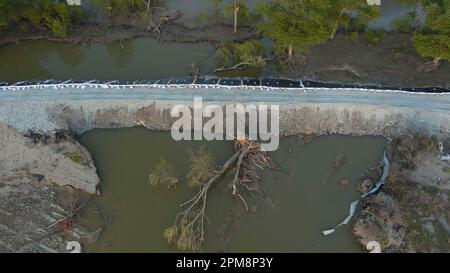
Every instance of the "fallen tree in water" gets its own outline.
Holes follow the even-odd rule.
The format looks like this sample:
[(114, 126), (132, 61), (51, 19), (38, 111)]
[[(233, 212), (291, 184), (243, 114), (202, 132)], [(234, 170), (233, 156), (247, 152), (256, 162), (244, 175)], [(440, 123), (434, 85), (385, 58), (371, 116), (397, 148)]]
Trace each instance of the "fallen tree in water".
[[(200, 250), (205, 238), (205, 222), (209, 221), (205, 211), (208, 199), (208, 194), (212, 185), (216, 182), (229, 170), (234, 168), (234, 172), (233, 179), (229, 185), (229, 188), (233, 196), (239, 199), (244, 205), (248, 212), (249, 208), (242, 193), (246, 192), (262, 195), (259, 183), (260, 176), (258, 172), (266, 168), (273, 168), (275, 167), (270, 158), (257, 142), (246, 139), (244, 140), (235, 140), (234, 147), (235, 151), (222, 166), (219, 170), (214, 170), (212, 163), (213, 159), (212, 155), (203, 147), (192, 158), (190, 162), (190, 169), (187, 179), (189, 187), (197, 187), (198, 191), (192, 198), (180, 205), (185, 209), (176, 216), (174, 224), (164, 231), (164, 237), (169, 243), (173, 244), (180, 250), (190, 250), (195, 251)], [(160, 181), (167, 181), (163, 179)]]

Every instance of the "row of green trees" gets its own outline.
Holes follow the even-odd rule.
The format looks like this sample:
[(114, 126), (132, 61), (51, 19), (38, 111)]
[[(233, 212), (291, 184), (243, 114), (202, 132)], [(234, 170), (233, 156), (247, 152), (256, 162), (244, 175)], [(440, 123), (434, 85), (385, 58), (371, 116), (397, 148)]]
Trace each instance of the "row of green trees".
[(372, 20), (379, 16), (379, 11), (377, 7), (368, 5), (366, 0), (322, 0), (318, 1), (304, 0), (272, 0), (274, 1), (262, 0), (258, 1), (256, 10), (252, 13), (248, 6), (248, 1), (244, 0), (235, 0), (231, 1), (217, 0), (210, 0), (216, 12), (211, 14), (218, 18), (228, 19), (232, 18), (234, 34), (238, 32), (238, 25), (240, 21), (248, 23), (249, 19), (255, 20), (259, 31), (265, 36), (275, 41), (280, 49), (285, 49), (289, 56), (292, 56), (295, 51), (302, 53), (306, 52), (311, 45), (318, 44), (333, 38), (339, 27), (360, 27), (365, 25)]
[[(50, 30), (56, 36), (65, 37), (71, 25), (75, 22), (84, 20), (83, 15), (84, 11), (82, 7), (78, 6), (69, 6), (65, 0), (0, 0), (0, 31), (8, 27), (12, 29), (17, 28), (23, 31), (35, 29), (42, 30)], [(90, 3), (96, 5), (103, 11), (111, 17), (118, 15), (120, 13), (132, 13), (141, 12), (143, 15), (148, 16), (153, 0), (86, 0)]]
[(425, 26), (414, 33), (413, 37), (413, 41), (418, 52), (425, 57), (431, 57), (433, 58), (431, 70), (439, 64), (440, 60), (445, 60), (450, 61), (450, 0), (422, 0), (422, 6), (424, 7), (426, 14)]
[(82, 13), (82, 9), (76, 6), (72, 7), (67, 5), (66, 1), (60, 0), (0, 0), (0, 30), (7, 27), (18, 28), (21, 30), (38, 29), (50, 29), (56, 36), (65, 37), (71, 22), (80, 19)]
[[(295, 52), (302, 54), (307, 52), (311, 46), (322, 43), (334, 38), (336, 31), (340, 28), (357, 30), (366, 29), (365, 37), (370, 37), (379, 42), (383, 35), (384, 31), (378, 32), (370, 30), (365, 26), (379, 16), (379, 9), (375, 6), (369, 6), (366, 0), (323, 0), (319, 1), (303, 0), (274, 0), (270, 1), (260, 0), (255, 13), (260, 17), (257, 26), (262, 35), (269, 38), (275, 42), (278, 52), (284, 52), (290, 60)], [(432, 66), (437, 66), (440, 60), (450, 60), (450, 0), (402, 0), (417, 7), (420, 2), (425, 12), (425, 24), (418, 25), (419, 18), (416, 10), (395, 21), (394, 26), (398, 32), (408, 32), (413, 34), (412, 40), (418, 53), (425, 57), (433, 57)], [(235, 1), (235, 5), (245, 5), (245, 1)], [(234, 29), (237, 30), (237, 14), (235, 14)], [(218, 53), (224, 53), (223, 46)], [(233, 58), (243, 60), (238, 56), (233, 56)], [(222, 0), (211, 0), (217, 2)], [(247, 43), (243, 45), (251, 45)]]
[[(339, 28), (343, 28), (347, 29), (352, 28), (362, 28), (379, 16), (379, 11), (378, 7), (368, 5), (366, 0), (322, 0), (318, 1), (306, 0), (261, 0), (257, 2), (257, 7), (252, 17), (257, 19), (256, 27), (261, 34), (274, 42), (277, 55), (287, 55), (287, 59), (291, 60), (295, 52), (301, 54), (306, 53), (311, 46), (322, 43), (334, 38), (336, 33)], [(237, 60), (241, 63), (253, 63), (259, 66), (265, 63), (264, 58), (260, 58), (256, 55), (250, 55), (261, 53), (261, 47), (257, 41), (248, 41), (240, 45), (231, 46), (229, 43), (219, 46), (219, 55), (223, 57), (231, 54), (233, 59)], [(230, 10), (234, 11), (234, 32), (237, 32), (237, 27), (239, 14), (239, 10), (243, 7), (246, 12), (244, 19), (250, 16), (246, 5), (246, 1), (242, 0), (234, 0)], [(211, 0), (215, 3), (222, 3), (222, 0)], [(235, 56), (240, 52), (244, 52), (245, 54)], [(252, 62), (248, 60), (258, 60)]]
[(258, 7), (258, 12), (263, 16), (258, 28), (263, 35), (275, 41), (279, 49), (286, 50), (290, 59), (295, 51), (302, 53), (307, 52), (310, 46), (321, 43), (333, 38), (340, 25), (345, 28), (363, 26), (368, 23), (379, 15), (379, 11), (377, 7), (373, 6), (369, 6), (365, 0), (324, 0), (320, 1), (300, 0), (276, 0), (272, 1), (261, 1)]

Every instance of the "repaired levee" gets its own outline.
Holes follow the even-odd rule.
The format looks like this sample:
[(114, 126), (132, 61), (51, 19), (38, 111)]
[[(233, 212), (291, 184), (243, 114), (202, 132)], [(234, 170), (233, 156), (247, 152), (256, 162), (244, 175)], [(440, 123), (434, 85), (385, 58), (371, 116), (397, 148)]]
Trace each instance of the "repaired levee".
[[(446, 110), (418, 109), (380, 105), (375, 105), (327, 103), (280, 104), (280, 131), (282, 135), (311, 134), (321, 135), (326, 134), (361, 135), (380, 135), (389, 138), (394, 138), (409, 133), (420, 133), (424, 135), (444, 137), (450, 135), (450, 116)], [(59, 129), (69, 130), (79, 134), (95, 128), (116, 128), (142, 126), (154, 130), (170, 130), (170, 126), (177, 118), (170, 118), (170, 108), (181, 102), (173, 101), (140, 101), (129, 100), (123, 101), (78, 102), (43, 104), (37, 102), (33, 104), (31, 113), (36, 117), (32, 125), (50, 130)], [(22, 130), (24, 122), (13, 117), (10, 122)], [(225, 106), (225, 102), (213, 102), (215, 104)], [(193, 102), (182, 102), (189, 105)]]

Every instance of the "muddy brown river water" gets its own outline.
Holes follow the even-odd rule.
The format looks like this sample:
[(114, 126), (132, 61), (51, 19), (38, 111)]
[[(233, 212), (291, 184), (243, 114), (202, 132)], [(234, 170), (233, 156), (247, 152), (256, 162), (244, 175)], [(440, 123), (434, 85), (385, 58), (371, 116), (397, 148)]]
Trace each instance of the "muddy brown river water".
[[(356, 187), (361, 174), (381, 160), (386, 140), (381, 137), (324, 136), (315, 138), (303, 147), (299, 144), (296, 137), (283, 138), (278, 150), (269, 155), (282, 167), (281, 171), (264, 171), (262, 182), (265, 189), (270, 195), (270, 201), (248, 196), (249, 206), (253, 207), (256, 212), (246, 212), (241, 202), (233, 200), (226, 186), (230, 179), (230, 174), (218, 182), (210, 191), (207, 213), (210, 220), (206, 230), (207, 236), (203, 251), (214, 252), (310, 252), (358, 252), (362, 250), (351, 233), (350, 227), (345, 227), (325, 238), (320, 231), (330, 228), (347, 216), (349, 203), (359, 196)], [(204, 144), (215, 156), (217, 166), (223, 163), (233, 150), (231, 142), (173, 141), (169, 132), (155, 132), (140, 128), (114, 130), (94, 130), (81, 135), (81, 143), (89, 149), (95, 161), (101, 180), (102, 195), (93, 201), (82, 221), (95, 228), (103, 225), (104, 229), (97, 244), (86, 244), (88, 252), (172, 252), (177, 250), (165, 241), (162, 236), (163, 230), (172, 224), (181, 204), (188, 199), (194, 192), (183, 184), (188, 168), (189, 153)], [(147, 181), (151, 168), (162, 157), (174, 164), (181, 180), (180, 186), (174, 190), (150, 187)], [(345, 162), (334, 171), (333, 166), (338, 158), (345, 156)], [(348, 179), (348, 185), (339, 185), (343, 179)]]

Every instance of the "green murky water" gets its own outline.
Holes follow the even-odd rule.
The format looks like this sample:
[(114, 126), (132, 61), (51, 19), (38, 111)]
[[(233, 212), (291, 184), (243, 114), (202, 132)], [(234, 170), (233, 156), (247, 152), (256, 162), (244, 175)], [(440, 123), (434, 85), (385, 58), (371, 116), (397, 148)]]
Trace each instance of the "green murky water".
[(123, 80), (156, 79), (167, 77), (190, 76), (192, 62), (196, 64), (202, 72), (211, 71), (216, 66), (215, 57), (215, 50), (213, 45), (206, 43), (184, 44), (174, 43), (162, 44), (152, 39), (136, 39), (106, 44), (93, 43), (86, 46), (45, 41), (25, 41), (18, 44), (10, 44), (0, 47), (0, 81), (16, 81), (37, 79), (41, 80), (52, 79), (62, 80), (73, 79), (88, 80), (92, 79), (105, 80)]
[[(278, 150), (269, 154), (282, 167), (282, 171), (264, 171), (262, 182), (265, 190), (270, 194), (270, 200), (247, 197), (248, 204), (257, 212), (246, 212), (241, 202), (233, 200), (226, 186), (230, 179), (230, 174), (217, 183), (210, 192), (207, 213), (211, 223), (207, 225), (207, 236), (204, 250), (210, 252), (305, 252), (357, 252), (362, 250), (351, 233), (349, 227), (344, 227), (331, 236), (323, 237), (321, 231), (332, 227), (347, 216), (350, 202), (359, 196), (356, 187), (359, 176), (381, 159), (385, 143), (385, 138), (375, 137), (324, 136), (316, 138), (304, 146), (300, 145), (295, 137), (283, 138)], [(162, 188), (152, 188), (146, 183), (151, 167), (162, 157), (176, 165), (180, 178), (185, 177), (188, 167), (189, 151), (195, 151), (201, 145), (206, 145), (215, 155), (217, 165), (222, 164), (233, 151), (231, 142), (173, 141), (169, 132), (154, 132), (141, 128), (116, 130), (96, 130), (88, 132), (81, 136), (81, 143), (91, 151), (102, 181), (102, 196), (97, 198), (94, 202), (103, 213), (103, 220), (99, 222), (99, 216), (94, 213), (94, 205), (89, 208), (83, 221), (94, 226), (103, 225), (104, 230), (97, 244), (87, 246), (87, 251), (98, 252), (166, 252), (177, 251), (162, 238), (163, 230), (172, 224), (182, 202), (190, 198), (194, 192), (181, 184), (175, 191)], [(333, 167), (336, 159), (345, 154), (345, 163), (334, 172)], [(346, 188), (338, 183), (344, 179), (349, 179), (350, 183)]]

